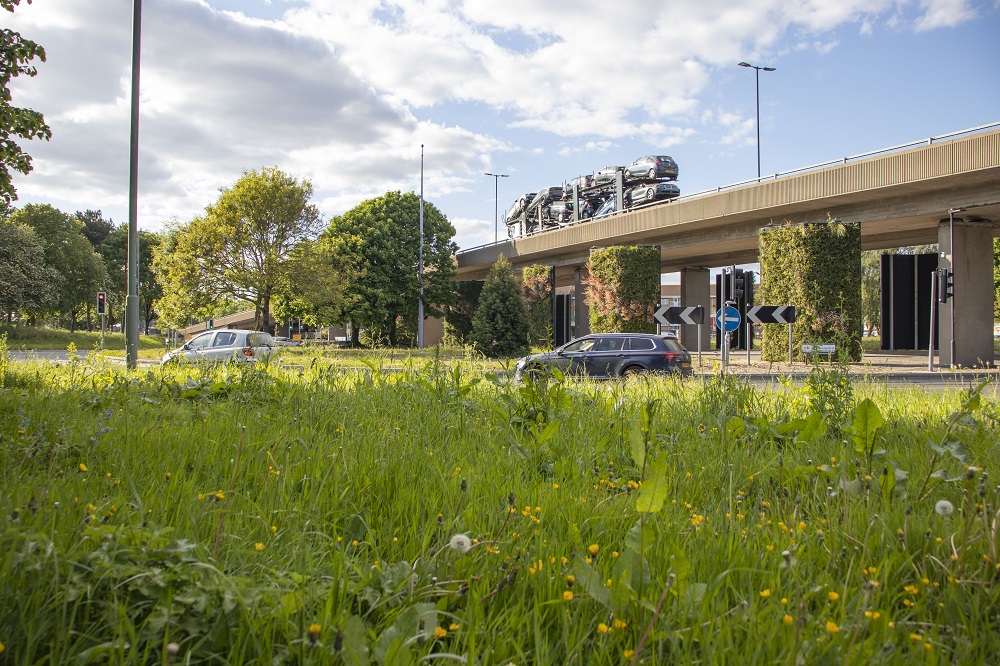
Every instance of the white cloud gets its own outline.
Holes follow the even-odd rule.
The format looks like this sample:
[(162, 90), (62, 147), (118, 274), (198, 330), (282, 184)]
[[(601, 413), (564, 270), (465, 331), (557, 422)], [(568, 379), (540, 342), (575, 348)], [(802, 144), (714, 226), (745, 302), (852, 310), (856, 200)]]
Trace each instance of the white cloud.
[(918, 32), (945, 27), (953, 27), (974, 17), (975, 13), (966, 0), (921, 0), (921, 7), (925, 9), (925, 14), (915, 23), (915, 28)]

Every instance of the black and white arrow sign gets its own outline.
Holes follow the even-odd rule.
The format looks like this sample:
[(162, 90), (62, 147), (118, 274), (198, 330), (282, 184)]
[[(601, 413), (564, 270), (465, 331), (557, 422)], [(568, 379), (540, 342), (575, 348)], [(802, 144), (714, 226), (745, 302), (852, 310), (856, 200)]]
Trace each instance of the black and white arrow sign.
[(661, 306), (654, 312), (654, 317), (661, 325), (680, 324), (704, 324), (704, 308), (700, 306), (689, 307), (677, 306)]
[(746, 315), (748, 321), (753, 323), (762, 324), (789, 324), (794, 322), (796, 318), (796, 311), (794, 305), (783, 305), (779, 306), (753, 306), (748, 309)]

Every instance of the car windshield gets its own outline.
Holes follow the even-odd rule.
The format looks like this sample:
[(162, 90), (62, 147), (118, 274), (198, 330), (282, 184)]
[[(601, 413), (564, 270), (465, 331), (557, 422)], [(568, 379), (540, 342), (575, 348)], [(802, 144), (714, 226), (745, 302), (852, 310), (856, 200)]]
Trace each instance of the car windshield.
[(590, 351), (593, 347), (597, 339), (590, 338), (576, 341), (565, 346), (562, 350), (564, 352), (575, 352)]
[(215, 347), (221, 347), (232, 346), (236, 340), (237, 334), (234, 332), (218, 332), (212, 346)]

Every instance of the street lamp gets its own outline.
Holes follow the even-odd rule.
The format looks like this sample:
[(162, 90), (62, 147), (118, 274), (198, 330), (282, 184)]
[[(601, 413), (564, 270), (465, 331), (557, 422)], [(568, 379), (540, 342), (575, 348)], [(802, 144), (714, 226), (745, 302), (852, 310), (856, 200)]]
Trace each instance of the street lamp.
[(776, 71), (775, 67), (759, 66), (753, 65), (744, 61), (737, 64), (743, 67), (752, 68), (755, 70), (756, 86), (756, 119), (757, 141), (757, 176), (759, 181), (761, 176), (760, 155), (760, 115), (759, 111), (760, 107), (759, 86), (759, 72), (762, 70), (768, 72)]
[(505, 178), (510, 176), (507, 174), (496, 174), (487, 172), (483, 175), (494, 177), (495, 181), (495, 243), (498, 242), (498, 184), (499, 178), (503, 177)]

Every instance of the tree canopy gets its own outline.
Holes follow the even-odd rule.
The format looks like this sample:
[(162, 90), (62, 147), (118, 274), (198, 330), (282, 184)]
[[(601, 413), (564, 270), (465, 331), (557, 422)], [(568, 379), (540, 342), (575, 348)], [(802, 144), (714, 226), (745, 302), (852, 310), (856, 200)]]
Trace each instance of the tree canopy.
[(31, 228), (0, 217), (0, 311), (9, 322), (14, 312), (24, 311), (43, 312), (55, 305), (57, 296), (55, 286), (58, 276), (53, 268), (46, 265), (43, 243)]
[[(87, 304), (92, 303), (96, 293), (104, 284), (106, 277), (104, 265), (91, 244), (81, 233), (83, 225), (79, 220), (47, 204), (30, 204), (13, 212), (10, 217), (11, 221), (31, 228), (43, 245), (46, 264), (56, 272), (52, 283), (56, 293), (55, 310), (69, 318), (71, 330), (75, 329), (76, 316)], [(40, 315), (45, 312), (34, 310), (31, 314)]]
[(491, 268), (488, 278), (483, 287), (476, 312), (473, 319), (473, 327), (470, 340), (477, 350), (491, 358), (509, 358), (526, 355), (530, 349), (528, 337), (529, 321), (522, 293), (522, 287), (514, 275), (510, 262), (501, 255)]
[[(333, 254), (345, 259), (349, 267), (351, 278), (345, 292), (344, 319), (353, 322), (354, 335), (362, 326), (395, 345), (399, 340), (399, 323), (411, 330), (415, 328), (420, 285), (418, 278), (419, 228), (420, 199), (416, 194), (394, 191), (377, 198), (367, 200), (342, 215), (332, 218), (322, 237), (329, 239)], [(444, 214), (433, 205), (424, 201), (423, 272), (425, 316), (443, 316), (442, 308), (454, 300), (455, 295), (453, 255), (458, 247), (452, 240), (456, 231)]]
[(217, 201), (206, 208), (205, 215), (173, 229), (156, 253), (154, 264), (163, 284), (164, 295), (156, 306), (167, 321), (176, 325), (185, 325), (190, 316), (210, 316), (234, 300), (252, 303), (255, 308), (255, 329), (265, 330), (269, 327), (271, 297), (286, 284), (293, 249), (298, 242), (310, 238), (318, 231), (319, 212), (309, 201), (313, 188), (307, 179), (300, 182), (276, 168), (265, 168), (260, 171), (245, 172), (231, 188), (223, 189)]
[[(26, 175), (32, 168), (30, 155), (24, 152), (14, 139), (50, 139), (51, 131), (42, 114), (30, 109), (13, 106), (9, 86), (11, 79), (23, 75), (34, 78), (38, 70), (30, 63), (36, 58), (45, 62), (45, 51), (41, 46), (11, 30), (5, 28), (0, 30), (0, 208), (6, 209), (12, 200), (17, 198), (10, 173), (11, 169)], [(0, 7), (12, 13), (21, 0), (0, 0)]]

